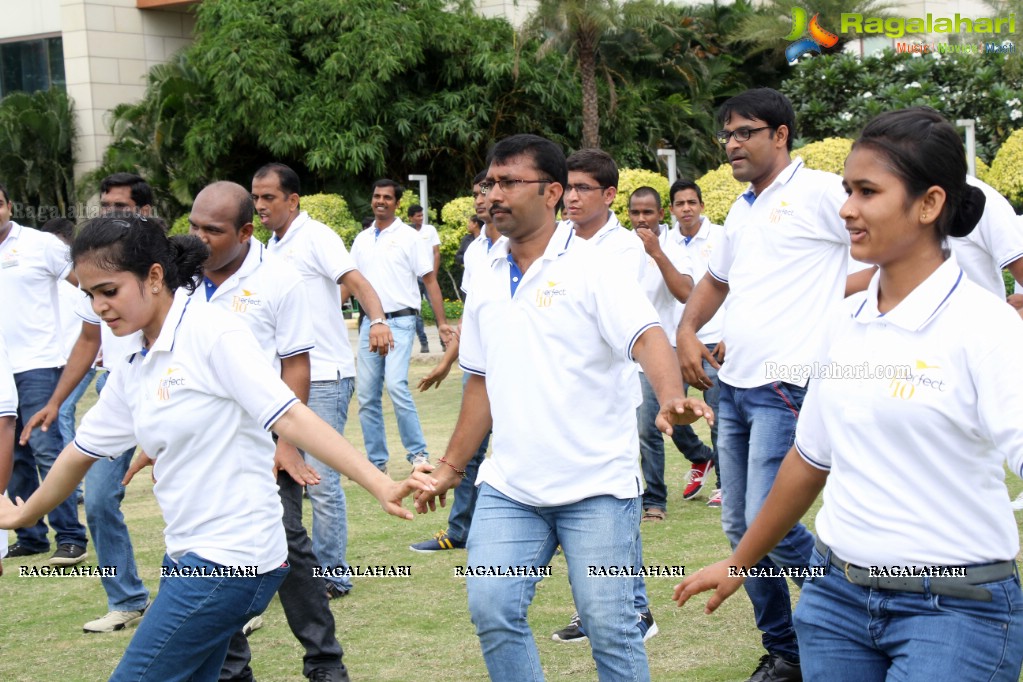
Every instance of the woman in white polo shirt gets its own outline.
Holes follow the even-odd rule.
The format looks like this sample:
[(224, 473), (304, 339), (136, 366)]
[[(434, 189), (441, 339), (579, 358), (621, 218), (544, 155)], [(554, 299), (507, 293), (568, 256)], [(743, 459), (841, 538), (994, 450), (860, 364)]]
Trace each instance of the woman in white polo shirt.
[(966, 165), (962, 142), (954, 128), (932, 109), (920, 107), (881, 114), (868, 124), (846, 159), (844, 181), (849, 197), (840, 212), (851, 235), (853, 258), (880, 266), (867, 291), (847, 299), (828, 335), (825, 371), (812, 382), (796, 429), (795, 447), (787, 456), (764, 507), (730, 558), (696, 573), (675, 588), (675, 599), (681, 604), (700, 591), (717, 588), (706, 607), (709, 613), (742, 584), (741, 570), (753, 566), (801, 518), (823, 488), (825, 501), (816, 519), (818, 538), (812, 567), (827, 574), (806, 579), (795, 617), (804, 680), (869, 682), (875, 680), (1018, 680), (1023, 656), (1023, 596), (1015, 564), (1020, 542), (1004, 480), (1004, 465), (1023, 477), (1023, 322), (1004, 302), (965, 277), (945, 241), (971, 232), (984, 209), (983, 193), (965, 183)]
[(288, 571), (281, 505), (272, 471), (274, 450), (270, 428), (368, 489), (389, 513), (412, 519), (400, 501), (413, 490), (430, 488), (430, 479), (421, 473), (398, 484), (379, 472), (342, 437), (297, 400), (267, 360), (248, 327), (205, 306), (190, 306), (187, 290), (193, 289), (209, 251), (196, 236), (167, 238), (153, 222), (132, 215), (96, 218), (85, 225), (73, 244), (72, 257), (83, 290), (90, 296), (94, 310), (117, 336), (135, 335), (136, 351), (110, 379), (96, 407), (86, 415), (73, 443), (63, 451), (45, 482), (26, 503), (0, 499), (0, 529), (30, 524), (66, 497), (98, 457), (116, 457), (137, 442), (154, 460), (155, 494), (164, 516), (167, 549), (159, 592), (113, 674), (112, 680), (217, 680), (231, 635), (264, 609)]

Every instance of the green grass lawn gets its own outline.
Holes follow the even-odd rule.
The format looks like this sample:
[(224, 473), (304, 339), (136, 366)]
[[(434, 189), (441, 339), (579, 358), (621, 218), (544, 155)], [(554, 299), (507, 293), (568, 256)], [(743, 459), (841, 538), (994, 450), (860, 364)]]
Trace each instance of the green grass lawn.
[[(355, 590), (346, 598), (330, 602), (352, 680), (383, 682), (425, 676), (436, 682), (486, 680), (486, 671), (467, 609), (464, 578), (454, 576), (454, 567), (465, 564), (464, 550), (427, 555), (410, 552), (408, 546), (446, 527), (447, 510), (405, 522), (385, 515), (375, 501), (359, 487), (346, 481), (349, 522), (348, 561), (354, 565), (411, 565), (411, 578), (355, 578)], [(61, 680), (66, 682), (106, 680), (135, 630), (103, 635), (83, 635), (81, 624), (106, 612), (106, 596), (97, 578), (19, 578), (18, 566), (45, 563), (45, 556), (5, 561), (0, 586), (0, 678), (3, 682)], [(703, 598), (681, 610), (670, 601), (674, 578), (649, 578), (646, 585), (660, 635), (646, 643), (653, 680), (720, 681), (746, 679), (763, 653), (748, 599), (740, 592), (710, 617), (702, 616)], [(669, 442), (667, 472), (670, 489), (667, 521), (642, 525), (645, 564), (685, 564), (688, 573), (729, 554), (720, 525), (720, 511), (705, 506), (710, 486), (694, 501), (681, 500), (681, 481), (689, 466)], [(529, 616), (548, 680), (595, 680), (595, 669), (588, 644), (556, 644), (549, 633), (565, 625), (573, 610), (563, 558), (554, 558), (551, 577), (541, 582)], [(266, 626), (250, 637), (256, 678), (264, 682), (302, 680), (302, 650), (288, 628), (276, 598), (265, 614)], [(146, 475), (129, 485), (123, 508), (132, 534), (141, 575), (149, 588), (154, 590), (164, 550), (161, 518)], [(459, 409), (461, 383), (456, 370), (439, 390), (416, 395), (422, 424), (435, 459), (442, 453)], [(391, 475), (397, 477), (407, 472), (392, 414), (385, 417), (392, 454)], [(363, 444), (354, 399), (346, 434), (360, 450)], [(413, 386), (428, 370), (428, 366), (412, 365), (410, 382)], [(1023, 489), (1023, 481), (1009, 477), (1013, 496)], [(83, 407), (96, 398), (91, 390)], [(705, 424), (697, 431), (708, 440)], [(96, 565), (92, 547), (88, 564)], [(816, 505), (805, 519), (811, 523)]]

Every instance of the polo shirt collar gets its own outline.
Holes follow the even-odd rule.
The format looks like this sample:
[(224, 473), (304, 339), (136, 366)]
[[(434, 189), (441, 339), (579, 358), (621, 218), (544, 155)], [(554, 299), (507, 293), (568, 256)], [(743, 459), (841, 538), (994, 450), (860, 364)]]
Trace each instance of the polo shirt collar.
[[(406, 225), (401, 219), (396, 216), (393, 222), (385, 228), (380, 229), (376, 234), (377, 237), (390, 231)], [(371, 229), (378, 230), (375, 219), (371, 225)]]
[(10, 222), (11, 227), (10, 231), (7, 236), (2, 243), (15, 240), (19, 237), (22, 231), (23, 227), (12, 219)]
[[(556, 228), (545, 249), (544, 253), (540, 256), (540, 260), (553, 260), (564, 254), (573, 240), (577, 238), (571, 222), (563, 221), (556, 224)], [(506, 260), (510, 252), (508, 239), (502, 236), (493, 245), (489, 253), (490, 261)]]
[[(768, 192), (777, 185), (784, 185), (788, 183), (799, 169), (803, 166), (803, 160), (799, 157), (795, 157), (787, 167), (783, 169), (767, 188), (759, 195), (755, 194), (752, 183), (741, 196), (751, 206), (758, 197)], [(703, 215), (700, 219), (704, 219)]]
[(868, 324), (882, 317), (886, 321), (909, 331), (918, 331), (931, 322), (947, 304), (954, 292), (961, 286), (965, 277), (953, 254), (933, 273), (912, 291), (894, 308), (883, 316), (878, 310), (877, 302), (880, 273), (875, 273), (868, 287), (865, 300), (853, 316), (857, 322)]
[(217, 297), (224, 291), (229, 291), (235, 287), (241, 278), (249, 276), (259, 267), (263, 260), (264, 254), (264, 245), (256, 239), (250, 237), (249, 242), (249, 248), (245, 258), (239, 269), (220, 285), (216, 289), (210, 299)]
[(133, 362), (138, 358), (143, 358), (143, 362), (153, 353), (173, 350), (177, 332), (182, 322), (187, 308), (191, 300), (185, 288), (179, 288), (175, 293), (172, 305), (168, 312), (158, 338), (153, 342), (148, 350), (144, 354), (142, 347), (143, 336), (141, 330), (137, 335), (137, 350), (129, 358), (129, 362)]
[(604, 238), (614, 231), (621, 228), (621, 225), (615, 213), (609, 210), (609, 216), (608, 220), (602, 228), (595, 233), (591, 239), (596, 243), (600, 243)]
[(292, 234), (296, 232), (308, 222), (310, 221), (310, 217), (306, 211), (301, 211), (288, 228), (283, 238), (279, 239), (274, 235), (270, 240), (276, 243), (280, 244), (289, 239)]

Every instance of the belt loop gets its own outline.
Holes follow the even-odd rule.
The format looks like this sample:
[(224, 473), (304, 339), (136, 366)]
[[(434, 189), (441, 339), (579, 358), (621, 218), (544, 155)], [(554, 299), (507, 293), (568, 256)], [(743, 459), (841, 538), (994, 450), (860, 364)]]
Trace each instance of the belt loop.
[(931, 590), (931, 578), (925, 574), (922, 578), (922, 583), (924, 596), (929, 599), (934, 596)]

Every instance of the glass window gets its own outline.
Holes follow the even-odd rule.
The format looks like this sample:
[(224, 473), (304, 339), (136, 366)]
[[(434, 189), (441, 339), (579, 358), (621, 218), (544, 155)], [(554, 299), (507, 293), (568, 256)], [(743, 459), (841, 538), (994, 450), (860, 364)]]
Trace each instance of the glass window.
[(54, 87), (64, 89), (66, 85), (62, 45), (62, 39), (58, 37), (14, 42), (0, 44), (0, 96), (15, 91), (33, 92)]

